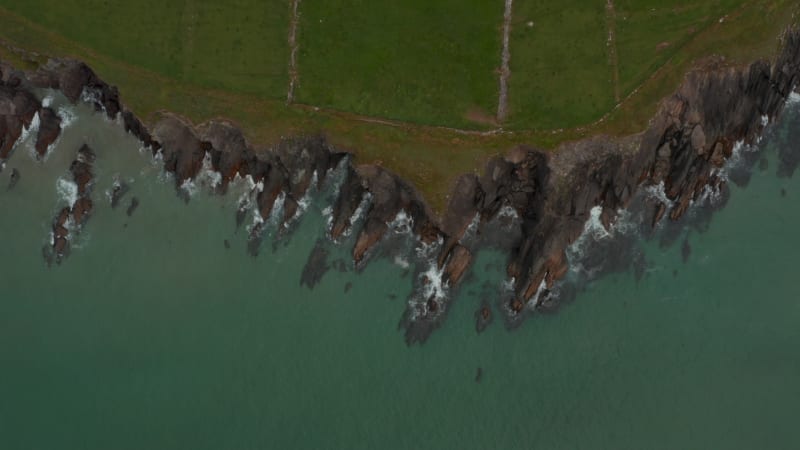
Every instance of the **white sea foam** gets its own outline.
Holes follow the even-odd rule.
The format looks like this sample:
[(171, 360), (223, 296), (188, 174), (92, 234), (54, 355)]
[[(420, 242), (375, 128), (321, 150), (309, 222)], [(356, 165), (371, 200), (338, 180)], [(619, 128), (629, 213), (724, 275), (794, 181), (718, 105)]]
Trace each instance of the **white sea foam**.
[(600, 206), (595, 206), (590, 211), (590, 216), (585, 223), (583, 232), (566, 250), (567, 258), (569, 262), (570, 270), (574, 272), (579, 272), (583, 270), (580, 261), (586, 253), (588, 247), (592, 242), (604, 240), (612, 237), (612, 233), (607, 230), (603, 224), (601, 218), (603, 208)]
[(407, 259), (400, 255), (396, 255), (393, 260), (394, 264), (404, 269), (408, 269), (410, 267), (410, 263)]
[(41, 103), (42, 107), (50, 107), (52, 104), (54, 99), (53, 96), (48, 94), (41, 100)]
[(326, 225), (326, 229), (328, 233), (331, 231), (333, 223), (333, 207), (329, 205), (323, 209), (322, 208), (321, 214), (325, 220)]
[(765, 127), (769, 124), (769, 117), (766, 115), (762, 115), (761, 118), (761, 124), (764, 128)]
[(307, 211), (311, 204), (311, 197), (312, 193), (316, 188), (318, 181), (318, 175), (316, 169), (312, 175), (311, 181), (308, 188), (301, 198), (298, 202), (298, 206), (297, 210), (292, 218), (288, 222), (287, 220), (287, 225), (293, 222), (298, 219)]
[(214, 189), (221, 185), (222, 181), (222, 175), (219, 171), (214, 171), (210, 153), (206, 152), (204, 156), (201, 169), (196, 178), (198, 184), (209, 188)]
[(391, 230), (396, 234), (410, 234), (413, 229), (413, 218), (408, 215), (405, 211), (401, 209), (393, 220), (387, 224), (390, 230)]
[(72, 181), (59, 177), (56, 182), (56, 189), (58, 196), (59, 200), (67, 204), (71, 209), (76, 202), (78, 198), (78, 187), (76, 183)]
[(371, 202), (372, 194), (367, 191), (363, 196), (358, 206), (353, 213), (349, 219), (350, 226), (342, 233), (346, 237), (350, 236), (355, 226), (364, 216)]
[(443, 277), (444, 269), (439, 269), (435, 261), (429, 265), (428, 270), (421, 274), (421, 281), (427, 278), (428, 282), (426, 283), (422, 282), (422, 288), (423, 298), (428, 299), (432, 297), (438, 300), (446, 298), (449, 287), (447, 282), (444, 281)]
[[(27, 127), (23, 125), (20, 136), (15, 143), (13, 147), (17, 147), (27, 142), (28, 142), (29, 138), (39, 130), (40, 120), (38, 112), (36, 112), (33, 117), (31, 123)], [(35, 159), (37, 157), (34, 146), (30, 145), (28, 148), (30, 156)]]
[(501, 289), (502, 292), (507, 293), (513, 293), (515, 285), (516, 279), (513, 277), (510, 278), (502, 281), (500, 285)]
[(476, 213), (472, 220), (468, 225), (464, 232), (462, 238), (461, 236), (460, 242), (468, 242), (472, 240), (476, 236), (480, 222), (480, 213)]
[(67, 105), (61, 105), (57, 110), (57, 115), (61, 118), (61, 122), (60, 126), (62, 131), (70, 127), (77, 119), (77, 114), (73, 106)]
[(665, 186), (663, 180), (657, 184), (649, 185), (644, 188), (645, 193), (650, 197), (662, 203), (668, 207), (672, 206), (674, 202), (667, 197), (665, 190)]
[(516, 210), (512, 206), (508, 205), (503, 205), (500, 209), (497, 214), (497, 218), (508, 218), (514, 220), (520, 219)]
[(787, 99), (786, 104), (789, 105), (794, 105), (800, 103), (800, 93), (794, 91), (792, 92), (791, 92)]
[(539, 302), (540, 297), (545, 290), (547, 289), (547, 285), (546, 281), (547, 273), (546, 273), (540, 284), (537, 289), (536, 293), (531, 297), (531, 301), (527, 302), (527, 305), (529, 309), (535, 310), (536, 306)]
[(96, 104), (102, 106), (100, 107), (104, 109), (100, 98), (100, 94), (96, 90), (84, 87), (81, 93), (80, 99), (82, 102), (94, 105)]

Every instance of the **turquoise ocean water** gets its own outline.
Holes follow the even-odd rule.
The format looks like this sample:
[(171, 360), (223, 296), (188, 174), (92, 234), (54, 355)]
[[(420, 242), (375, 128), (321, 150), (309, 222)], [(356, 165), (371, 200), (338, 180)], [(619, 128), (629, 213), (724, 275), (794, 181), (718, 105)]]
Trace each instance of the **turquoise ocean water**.
[[(414, 277), (391, 258), (374, 259), (363, 272), (330, 270), (313, 290), (300, 285), (300, 274), (312, 248), (325, 229), (325, 192), (316, 194), (290, 234), (266, 239), (258, 258), (247, 255), (246, 229), (236, 230), (235, 211), (245, 183), (234, 185), (226, 196), (212, 195), (200, 184), (188, 205), (176, 198), (174, 184), (120, 127), (81, 105), (71, 107), (56, 97), (53, 104), (72, 120), (43, 165), (30, 156), (31, 139), (21, 141), (0, 178), (0, 449), (214, 449), (367, 448), (371, 449), (796, 448), (800, 443), (800, 295), (797, 250), (800, 246), (800, 180), (776, 177), (776, 140), (765, 139), (762, 151), (765, 160), (744, 189), (732, 185), (730, 202), (714, 216), (706, 233), (688, 231), (691, 254), (683, 263), (681, 242), (663, 249), (656, 240), (641, 243), (649, 265), (640, 281), (628, 272), (609, 275), (592, 282), (556, 314), (531, 316), (516, 330), (508, 331), (499, 319), (479, 335), (472, 317), (483, 295), (502, 285), (504, 256), (490, 249), (480, 252), (469, 279), (459, 290), (446, 321), (424, 345), (408, 347), (398, 326)], [(72, 254), (60, 265), (48, 268), (41, 256), (53, 217), (69, 196), (68, 165), (84, 142), (97, 152), (94, 214), (74, 241)], [(128, 182), (132, 189), (119, 208), (112, 210), (105, 194), (116, 178)], [(346, 259), (350, 246), (330, 244), (331, 260)], [(19, 168), (22, 178), (14, 190), (5, 190), (11, 168)], [(795, 118), (773, 126), (775, 134), (800, 126)], [(141, 201), (131, 218), (124, 211), (132, 195)]]

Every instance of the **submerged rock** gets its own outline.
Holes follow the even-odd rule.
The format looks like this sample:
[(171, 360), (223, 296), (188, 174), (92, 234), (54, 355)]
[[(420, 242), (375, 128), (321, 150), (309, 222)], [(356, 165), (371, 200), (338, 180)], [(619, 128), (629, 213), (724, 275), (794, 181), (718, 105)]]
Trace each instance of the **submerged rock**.
[(327, 264), (327, 260), (329, 253), (323, 240), (319, 239), (316, 243), (301, 274), (300, 284), (312, 288), (319, 283), (324, 275), (331, 267)]
[(137, 197), (132, 197), (129, 205), (126, 211), (126, 213), (128, 217), (132, 216), (132, 215), (138, 207), (139, 205), (139, 201)]
[(130, 189), (126, 183), (117, 181), (113, 184), (111, 192), (111, 205), (112, 209), (116, 209), (119, 204), (121, 200)]
[(14, 168), (13, 168), (10, 175), (9, 179), (9, 183), (7, 187), (9, 191), (14, 189), (18, 183), (21, 177), (21, 175), (18, 169)]

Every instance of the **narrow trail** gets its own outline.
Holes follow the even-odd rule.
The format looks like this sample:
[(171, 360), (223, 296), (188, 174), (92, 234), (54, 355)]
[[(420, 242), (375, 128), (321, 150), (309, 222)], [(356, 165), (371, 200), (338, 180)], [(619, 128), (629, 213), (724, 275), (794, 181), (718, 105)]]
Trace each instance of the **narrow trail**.
[(288, 41), (290, 52), (288, 67), (289, 81), (287, 96), (287, 104), (293, 103), (294, 99), (294, 93), (299, 77), (297, 69), (297, 53), (298, 49), (297, 34), (297, 30), (299, 23), (299, 12), (298, 12), (300, 0), (292, 0), (290, 6), (291, 14), (288, 35)]
[(199, 16), (196, 5), (194, 0), (190, 0), (185, 3), (182, 13), (181, 20), (181, 25), (183, 30), (182, 37), (182, 43), (181, 68), (183, 76), (187, 73), (194, 70), (193, 61), (196, 46), (195, 41), (197, 23)]
[(292, 107), (308, 111), (321, 112), (339, 117), (343, 119), (404, 129), (437, 130), (453, 132), (462, 135), (484, 137), (498, 135), (513, 135), (518, 133), (500, 128), (496, 128), (487, 130), (473, 130), (437, 125), (429, 125), (399, 120), (368, 116), (350, 112), (300, 103), (292, 103)]
[(497, 121), (500, 123), (504, 121), (507, 115), (508, 81), (510, 74), (510, 50), (509, 45), (512, 14), (513, 0), (505, 0), (505, 6), (503, 24), (503, 35), (502, 42), (501, 63), (499, 81), (499, 93), (497, 113)]
[(612, 71), (612, 78), (614, 93), (615, 103), (619, 104), (621, 100), (621, 96), (619, 78), (619, 67), (616, 40), (616, 14), (613, 0), (606, 0), (606, 21), (608, 33), (607, 42), (609, 61)]

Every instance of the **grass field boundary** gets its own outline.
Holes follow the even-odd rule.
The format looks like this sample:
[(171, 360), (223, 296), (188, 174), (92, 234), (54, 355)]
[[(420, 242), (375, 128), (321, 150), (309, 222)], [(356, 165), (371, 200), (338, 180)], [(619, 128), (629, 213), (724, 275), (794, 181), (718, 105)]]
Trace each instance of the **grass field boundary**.
[(619, 64), (616, 41), (616, 12), (613, 0), (606, 0), (606, 20), (608, 32), (607, 44), (609, 60), (612, 73), (612, 80), (614, 91), (615, 104), (619, 104), (621, 100), (619, 73)]
[(498, 98), (497, 121), (500, 123), (504, 121), (507, 115), (508, 93), (508, 79), (510, 75), (510, 32), (513, 9), (513, 0), (505, 0), (505, 5), (502, 30), (502, 39), (501, 62), (499, 77), (499, 91)]
[(294, 92), (299, 80), (299, 75), (297, 69), (297, 55), (299, 46), (297, 38), (297, 31), (299, 24), (299, 5), (301, 0), (291, 0), (290, 7), (290, 18), (288, 34), (288, 42), (290, 52), (288, 66), (289, 81), (287, 93), (287, 104), (292, 104), (294, 99)]

